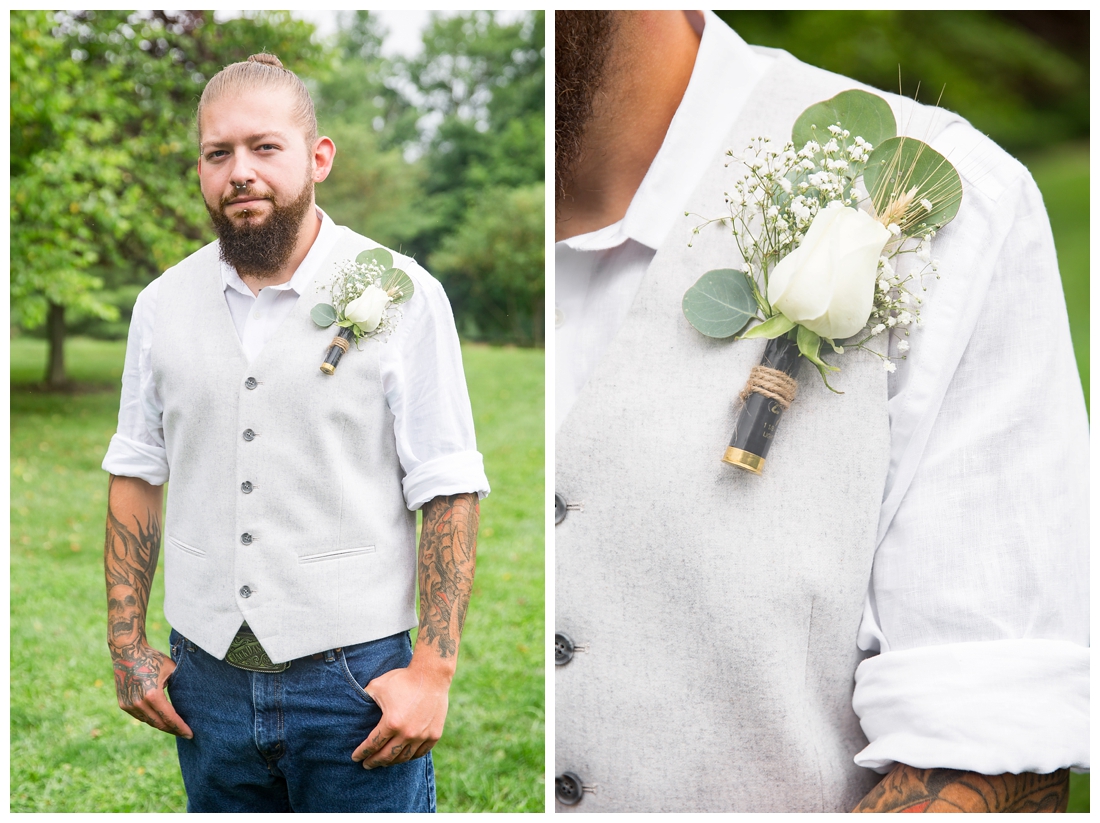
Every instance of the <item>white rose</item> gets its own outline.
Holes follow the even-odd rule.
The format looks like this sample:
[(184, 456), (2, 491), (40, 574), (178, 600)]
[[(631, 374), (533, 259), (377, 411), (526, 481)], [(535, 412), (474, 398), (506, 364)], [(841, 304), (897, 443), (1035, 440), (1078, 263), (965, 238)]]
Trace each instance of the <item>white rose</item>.
[(891, 236), (889, 231), (863, 211), (833, 203), (816, 215), (800, 246), (780, 261), (770, 275), (767, 294), (769, 302), (789, 319), (824, 337), (835, 340), (852, 336), (864, 326), (871, 312), (880, 254)]
[(385, 309), (392, 299), (386, 291), (374, 285), (369, 285), (359, 297), (347, 304), (344, 312), (346, 319), (354, 323), (363, 331), (368, 333), (374, 331), (378, 326)]

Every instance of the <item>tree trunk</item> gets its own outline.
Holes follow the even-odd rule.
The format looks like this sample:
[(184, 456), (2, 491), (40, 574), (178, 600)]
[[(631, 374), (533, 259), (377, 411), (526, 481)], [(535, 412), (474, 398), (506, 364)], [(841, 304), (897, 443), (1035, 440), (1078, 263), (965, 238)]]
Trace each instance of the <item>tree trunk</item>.
[(50, 302), (48, 311), (47, 324), (49, 347), (46, 380), (47, 387), (51, 389), (58, 389), (66, 387), (68, 383), (65, 369), (64, 352), (65, 329), (64, 306)]

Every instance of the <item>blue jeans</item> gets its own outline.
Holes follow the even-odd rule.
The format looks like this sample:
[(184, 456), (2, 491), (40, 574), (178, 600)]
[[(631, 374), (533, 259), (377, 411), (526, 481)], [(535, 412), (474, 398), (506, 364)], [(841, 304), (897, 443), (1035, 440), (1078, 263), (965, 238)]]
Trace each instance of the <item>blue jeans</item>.
[(209, 655), (174, 630), (170, 637), (172, 659), (178, 665), (166, 685), (173, 706), (194, 732), (193, 740), (177, 738), (177, 750), (191, 812), (436, 812), (434, 775), (431, 753), (403, 764), (366, 770), (350, 757), (378, 723), (382, 711), (361, 687), (388, 670), (408, 666), (412, 647), (407, 633), (297, 659), (282, 673), (258, 673), (241, 670)]

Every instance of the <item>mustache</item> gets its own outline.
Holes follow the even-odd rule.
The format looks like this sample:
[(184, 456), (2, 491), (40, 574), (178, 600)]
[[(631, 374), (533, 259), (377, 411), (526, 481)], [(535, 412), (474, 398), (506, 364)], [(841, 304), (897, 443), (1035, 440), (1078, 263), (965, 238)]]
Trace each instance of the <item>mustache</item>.
[(271, 192), (264, 193), (258, 192), (249, 187), (243, 190), (236, 190), (230, 195), (222, 197), (219, 202), (219, 206), (224, 209), (224, 207), (233, 203), (241, 199), (253, 199), (258, 198), (270, 201), (274, 203), (274, 197)]

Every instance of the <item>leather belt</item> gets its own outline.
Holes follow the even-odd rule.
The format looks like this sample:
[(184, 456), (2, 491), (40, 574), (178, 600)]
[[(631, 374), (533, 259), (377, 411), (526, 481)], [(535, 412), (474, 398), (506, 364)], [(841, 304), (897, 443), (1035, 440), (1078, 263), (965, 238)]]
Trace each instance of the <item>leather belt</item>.
[(253, 672), (276, 673), (284, 671), (290, 667), (291, 662), (273, 663), (250, 628), (244, 623), (238, 631), (225, 655), (225, 661), (236, 668)]

